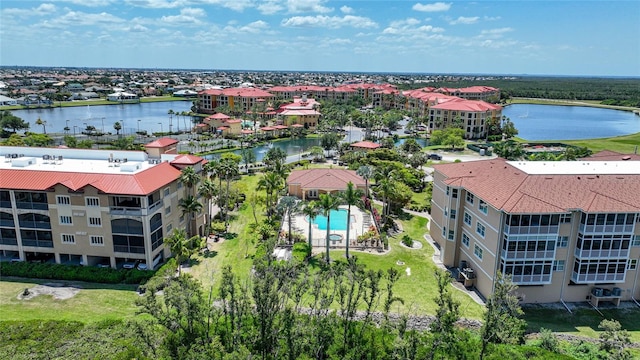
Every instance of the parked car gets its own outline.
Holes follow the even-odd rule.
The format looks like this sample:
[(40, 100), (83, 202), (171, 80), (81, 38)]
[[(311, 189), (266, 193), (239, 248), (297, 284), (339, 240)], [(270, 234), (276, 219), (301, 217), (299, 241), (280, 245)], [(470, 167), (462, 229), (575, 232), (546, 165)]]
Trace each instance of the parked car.
[(130, 261), (123, 263), (122, 268), (125, 269), (134, 269), (136, 267), (137, 263), (136, 261)]
[(438, 154), (433, 153), (428, 155), (428, 158), (432, 160), (442, 160), (442, 156)]
[(148, 270), (148, 267), (146, 263), (142, 262), (138, 264), (137, 267), (138, 270)]

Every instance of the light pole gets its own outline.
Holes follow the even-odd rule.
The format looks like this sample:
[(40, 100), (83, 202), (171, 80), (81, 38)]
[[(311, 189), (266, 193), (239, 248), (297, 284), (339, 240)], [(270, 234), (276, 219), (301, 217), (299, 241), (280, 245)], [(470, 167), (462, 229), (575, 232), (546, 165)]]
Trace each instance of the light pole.
[(74, 139), (76, 136), (76, 130), (77, 126), (75, 125), (73, 126), (74, 134)]
[(105, 130), (104, 127), (104, 121), (105, 117), (103, 117), (102, 116), (101, 121), (102, 130), (101, 130), (104, 135)]
[(160, 122), (157, 123), (161, 126), (161, 137), (163, 133), (163, 124)]
[(140, 134), (140, 125), (141, 119), (138, 119), (137, 122), (137, 130), (139, 136)]

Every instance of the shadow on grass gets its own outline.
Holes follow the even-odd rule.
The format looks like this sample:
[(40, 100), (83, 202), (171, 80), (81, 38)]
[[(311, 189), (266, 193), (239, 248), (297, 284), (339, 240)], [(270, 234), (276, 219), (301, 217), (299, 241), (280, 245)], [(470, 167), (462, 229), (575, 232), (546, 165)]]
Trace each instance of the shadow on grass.
[(613, 319), (619, 321), (623, 328), (631, 332), (635, 332), (640, 331), (640, 309), (636, 308), (619, 308), (604, 306), (599, 308), (604, 317), (596, 311), (586, 305), (583, 307), (575, 309), (570, 313), (563, 308), (553, 309), (535, 306), (527, 306), (523, 308), (525, 313), (524, 318), (527, 322), (527, 332), (537, 332), (542, 327), (549, 329), (556, 332), (577, 332), (582, 328), (590, 328), (595, 331), (599, 331), (598, 326), (603, 319)]
[(98, 283), (70, 280), (44, 279), (28, 278), (16, 277), (2, 276), (0, 281), (4, 282), (21, 283), (26, 283), (36, 285), (51, 283), (54, 284), (62, 284), (72, 286), (76, 286), (85, 289), (93, 289), (116, 290), (135, 290), (138, 286), (138, 284), (120, 284)]
[(404, 211), (403, 211), (399, 214), (398, 215), (398, 219), (404, 221), (409, 221), (415, 216)]

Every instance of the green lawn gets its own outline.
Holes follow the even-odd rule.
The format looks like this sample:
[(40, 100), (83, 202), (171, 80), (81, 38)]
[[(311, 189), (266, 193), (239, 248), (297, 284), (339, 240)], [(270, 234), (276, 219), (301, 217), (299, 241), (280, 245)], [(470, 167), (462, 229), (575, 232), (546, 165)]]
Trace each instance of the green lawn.
[(532, 307), (530, 308), (525, 308), (525, 319), (528, 324), (528, 330), (534, 332), (538, 331), (542, 327), (549, 329), (553, 331), (587, 337), (598, 338), (600, 332), (598, 328), (599, 323), (604, 319), (614, 319), (619, 321), (624, 329), (628, 331), (633, 342), (640, 342), (640, 311), (638, 308), (628, 309), (600, 309), (604, 316), (604, 318), (594, 310), (590, 308), (578, 309), (571, 314), (564, 309), (552, 309), (540, 307)]
[(112, 285), (75, 282), (81, 289), (74, 297), (64, 300), (57, 300), (50, 296), (41, 295), (29, 300), (19, 300), (18, 296), (26, 288), (30, 288), (43, 283), (54, 282), (50, 280), (41, 280), (23, 279), (15, 281), (0, 280), (0, 321), (17, 320), (62, 320), (92, 322), (108, 319), (121, 319), (135, 316), (136, 311), (135, 300), (138, 296), (133, 285)]

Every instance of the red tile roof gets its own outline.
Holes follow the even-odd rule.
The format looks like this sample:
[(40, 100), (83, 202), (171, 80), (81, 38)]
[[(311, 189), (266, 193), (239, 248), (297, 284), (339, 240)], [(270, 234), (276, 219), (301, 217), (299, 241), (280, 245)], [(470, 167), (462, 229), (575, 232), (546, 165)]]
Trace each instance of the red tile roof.
[(150, 148), (161, 148), (176, 144), (178, 143), (178, 140), (177, 140), (170, 138), (163, 137), (163, 138), (158, 139), (145, 145), (145, 147)]
[(211, 115), (206, 118), (217, 119), (231, 119), (231, 117), (223, 113), (218, 113)]
[(631, 160), (636, 161), (640, 161), (640, 155), (636, 154), (625, 154), (613, 151), (604, 150), (597, 153), (595, 153), (588, 157), (583, 159), (595, 161), (626, 161)]
[(362, 187), (366, 185), (366, 181), (353, 170), (337, 169), (310, 169), (306, 170), (293, 170), (287, 179), (287, 184), (292, 185), (292, 184), (299, 185), (303, 188), (308, 189), (335, 190), (342, 190), (346, 189), (347, 183), (351, 182), (358, 187)]
[(193, 165), (201, 162), (205, 160), (204, 158), (198, 156), (187, 154), (183, 154), (185, 155), (180, 155), (170, 162), (171, 164), (178, 165)]
[(381, 145), (373, 142), (367, 141), (359, 141), (361, 142), (357, 142), (350, 145), (352, 147), (358, 148), (375, 149), (376, 149), (382, 146)]
[(500, 110), (503, 108), (501, 106), (488, 103), (483, 101), (459, 99), (446, 102), (431, 106), (431, 109), (451, 110), (456, 111), (483, 112), (496, 110)]
[(76, 191), (87, 186), (91, 186), (107, 194), (130, 195), (147, 195), (163, 187), (179, 178), (181, 172), (166, 161), (135, 174), (82, 173), (59, 171), (41, 171), (12, 169), (2, 170), (0, 178), (0, 188), (7, 189), (39, 191), (45, 191), (60, 183), (71, 190)]
[(445, 176), (445, 184), (456, 187), (462, 187), (493, 206), (508, 213), (550, 213), (567, 212), (571, 209), (580, 209), (585, 212), (640, 212), (640, 175), (617, 175), (613, 174), (599, 175), (552, 175), (546, 174), (530, 175), (516, 168), (503, 159), (488, 160), (434, 165), (434, 169)]

